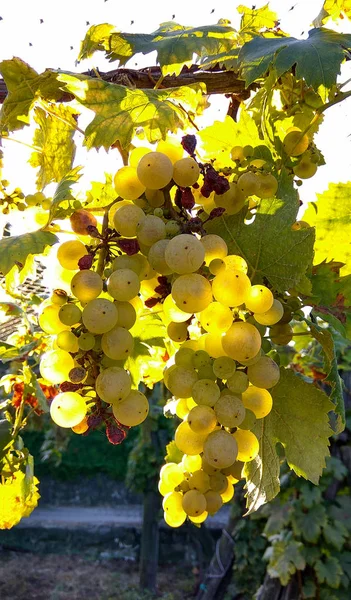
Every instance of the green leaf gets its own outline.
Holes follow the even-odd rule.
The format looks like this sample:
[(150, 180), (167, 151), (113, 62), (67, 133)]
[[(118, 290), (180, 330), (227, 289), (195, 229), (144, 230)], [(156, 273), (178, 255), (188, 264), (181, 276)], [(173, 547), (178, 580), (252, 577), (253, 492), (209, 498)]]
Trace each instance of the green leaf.
[(8, 93), (0, 112), (0, 127), (6, 130), (12, 131), (22, 129), (25, 125), (29, 125), (29, 113), (37, 97), (41, 96), (47, 100), (56, 101), (62, 94), (62, 86), (57, 80), (57, 74), (52, 71), (47, 71), (40, 75), (26, 63), (17, 57), (10, 60), (5, 60), (0, 63), (0, 72), (3, 77), (7, 87)]
[(336, 415), (336, 419), (333, 425), (335, 433), (340, 434), (345, 428), (345, 411), (342, 380), (338, 371), (338, 364), (333, 337), (329, 329), (323, 328), (309, 321), (308, 322), (309, 328), (314, 338), (321, 344), (325, 358), (324, 363), (324, 368), (326, 373), (326, 377), (325, 381), (329, 383), (331, 387), (330, 399), (334, 404), (334, 411)]
[(51, 204), (48, 222), (49, 223), (56, 218), (66, 217), (67, 209), (70, 215), (75, 210), (70, 208), (59, 206), (64, 202), (69, 204), (69, 200), (72, 198), (71, 189), (73, 184), (77, 183), (82, 175), (80, 172), (82, 168), (80, 165), (71, 169), (68, 173), (66, 173), (58, 184), (54, 193), (52, 202)]
[(137, 387), (141, 381), (147, 386), (151, 388), (154, 384), (162, 379), (164, 366), (163, 359), (166, 353), (164, 341), (166, 334), (166, 328), (157, 315), (151, 313), (144, 316), (139, 316), (134, 326), (130, 331), (134, 340), (134, 346), (132, 355), (126, 360), (124, 367), (130, 371), (134, 387)]
[(189, 121), (186, 110), (196, 112), (204, 91), (204, 84), (197, 84), (170, 89), (154, 90), (131, 89), (121, 85), (106, 82), (101, 79), (90, 78), (86, 76), (61, 73), (58, 78), (67, 84), (67, 88), (82, 105), (96, 113), (95, 117), (85, 130), (85, 144), (88, 148), (97, 147), (103, 147), (107, 149), (118, 140), (123, 148), (129, 146), (137, 128), (143, 128), (148, 141), (153, 143), (165, 137), (168, 132), (174, 132), (179, 128), (185, 128)]
[(347, 528), (350, 533), (351, 531), (351, 500), (350, 496), (346, 496), (338, 495), (336, 498), (334, 505), (330, 507), (330, 515), (335, 521), (343, 524)]
[(12, 440), (11, 430), (11, 426), (10, 422), (5, 419), (1, 419), (0, 422), (0, 458), (2, 458), (6, 453), (6, 449), (7, 451), (8, 447)]
[(303, 511), (301, 505), (297, 504), (291, 518), (293, 530), (296, 536), (302, 536), (306, 541), (316, 543), (321, 534), (322, 526), (327, 525), (327, 515), (325, 507), (322, 505), (314, 505), (306, 512)]
[(166, 445), (166, 452), (165, 461), (168, 462), (173, 462), (178, 463), (182, 460), (183, 454), (178, 448), (174, 440), (173, 440)]
[(267, 570), (271, 578), (279, 578), (282, 585), (287, 586), (291, 576), (298, 570), (303, 570), (305, 567), (305, 560), (303, 554), (303, 543), (287, 538), (289, 537), (284, 538), (284, 534), (281, 534), (273, 541), (272, 546), (268, 547), (264, 554), (263, 558), (269, 561), (268, 564)]
[(3, 351), (1, 348), (0, 355), (1, 361), (4, 363), (11, 362), (14, 360), (19, 359), (27, 355), (36, 348), (40, 344), (39, 340), (35, 340), (25, 345), (20, 348), (14, 346)]
[(239, 56), (241, 71), (247, 86), (257, 79), (262, 78), (270, 67), (275, 68), (277, 79), (296, 65), (295, 75), (297, 79), (305, 79), (306, 83), (316, 89), (322, 85), (329, 90), (336, 82), (337, 76), (340, 72), (340, 66), (351, 47), (351, 35), (338, 33), (324, 28), (317, 28), (309, 31), (309, 37), (305, 40), (299, 40), (293, 37), (267, 38), (257, 36), (242, 47)]
[(331, 523), (327, 523), (323, 528), (323, 536), (326, 542), (331, 545), (335, 547), (336, 549), (341, 550), (347, 536), (347, 530), (342, 524), (337, 521)]
[(301, 496), (301, 500), (304, 507), (310, 509), (314, 504), (318, 504), (321, 500), (321, 492), (320, 488), (307, 483), (301, 485), (300, 490)]
[(282, 292), (292, 288), (299, 288), (299, 284), (303, 284), (306, 271), (311, 265), (313, 256), (314, 228), (308, 228), (297, 231), (291, 230), (291, 225), (295, 222), (298, 209), (298, 199), (289, 176), (284, 171), (279, 179), (279, 187), (275, 198), (271, 199), (261, 200), (254, 222), (250, 224), (245, 224), (246, 209), (233, 216), (223, 216), (215, 219), (206, 224), (206, 233), (217, 233), (226, 241), (230, 253), (241, 255), (249, 265), (250, 278), (259, 284), (265, 277), (274, 289)]
[(159, 29), (150, 34), (119, 33), (113, 30), (113, 26), (106, 23), (91, 27), (82, 43), (78, 60), (89, 58), (95, 51), (104, 51), (110, 61), (118, 61), (121, 66), (126, 64), (136, 53), (148, 54), (154, 50), (157, 54), (156, 63), (161, 66), (163, 76), (174, 74), (178, 76), (184, 66), (191, 66), (194, 61), (194, 55), (200, 58), (206, 56), (217, 54), (230, 49), (237, 35), (234, 29), (228, 25), (220, 24), (193, 28), (182, 26), (172, 21), (160, 24)]
[(317, 560), (314, 566), (318, 582), (321, 583), (327, 583), (330, 587), (334, 588), (338, 588), (340, 583), (340, 579), (343, 573), (339, 562), (336, 558), (331, 556), (332, 557), (327, 557), (323, 560)]
[(269, 537), (276, 534), (280, 533), (289, 522), (290, 520), (291, 506), (288, 504), (280, 505), (268, 505), (272, 507), (271, 513), (267, 521), (263, 532), (265, 536)]
[(73, 136), (76, 130), (75, 112), (71, 107), (60, 104), (50, 108), (50, 114), (41, 108), (36, 108), (34, 118), (38, 126), (34, 134), (33, 145), (39, 149), (32, 153), (29, 162), (34, 167), (40, 167), (37, 177), (37, 188), (40, 190), (50, 183), (60, 181), (66, 174), (71, 169), (75, 153), (75, 145), (73, 140)]
[(317, 194), (318, 201), (315, 205), (310, 203), (302, 218), (307, 221), (310, 225), (316, 227), (315, 258), (315, 263), (319, 263), (327, 259), (330, 261), (335, 260), (346, 264), (341, 270), (341, 274), (344, 275), (351, 273), (351, 247), (350, 243), (351, 231), (351, 182), (346, 183), (330, 183), (328, 189), (322, 194)]
[(19, 293), (18, 287), (24, 283), (28, 277), (33, 281), (34, 281), (36, 277), (36, 264), (35, 257), (31, 254), (27, 256), (25, 263), (21, 271), (17, 265), (14, 265), (10, 270), (5, 277), (5, 288), (7, 293), (16, 298), (22, 297), (20, 291)]
[(28, 255), (31, 254), (35, 255), (42, 254), (47, 246), (51, 246), (57, 242), (58, 240), (57, 236), (50, 232), (39, 230), (34, 232), (24, 234), (19, 236), (5, 237), (0, 240), (0, 273), (6, 275), (14, 265), (17, 265), (21, 270), (25, 264)]
[(333, 405), (325, 394), (311, 384), (307, 383), (296, 375), (289, 369), (281, 369), (280, 381), (271, 391), (273, 399), (273, 407), (271, 413), (266, 417), (257, 421), (253, 431), (260, 441), (260, 450), (258, 456), (252, 461), (246, 463), (244, 472), (247, 480), (246, 484), (247, 514), (255, 511), (263, 504), (276, 496), (279, 491), (279, 470), (280, 462), (275, 448), (278, 442), (284, 447), (286, 459), (290, 467), (296, 474), (317, 484), (325, 466), (325, 459), (329, 454), (329, 444), (328, 439), (333, 433), (329, 425), (328, 412), (333, 409)]

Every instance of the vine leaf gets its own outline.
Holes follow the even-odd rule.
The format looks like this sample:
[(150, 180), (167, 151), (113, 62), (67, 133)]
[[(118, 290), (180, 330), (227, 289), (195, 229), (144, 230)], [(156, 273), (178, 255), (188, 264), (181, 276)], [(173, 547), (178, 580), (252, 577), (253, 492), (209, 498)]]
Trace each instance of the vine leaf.
[(21, 269), (25, 265), (27, 257), (30, 254), (38, 255), (43, 253), (46, 247), (55, 244), (58, 240), (57, 236), (50, 232), (39, 230), (37, 231), (17, 236), (5, 237), (0, 240), (0, 273), (6, 275), (15, 264)]
[(40, 190), (50, 183), (60, 181), (71, 168), (72, 166), (75, 154), (75, 146), (73, 138), (76, 128), (75, 113), (69, 106), (58, 105), (49, 109), (55, 114), (49, 114), (41, 108), (37, 107), (35, 110), (34, 119), (38, 125), (34, 135), (33, 144), (38, 147), (38, 151), (33, 152), (29, 161), (33, 167), (40, 167), (37, 177), (37, 187)]
[(144, 316), (139, 316), (135, 324), (130, 331), (134, 340), (134, 346), (132, 355), (125, 362), (124, 367), (130, 371), (134, 387), (138, 387), (140, 382), (151, 388), (159, 381), (163, 378), (163, 358), (166, 354), (166, 350), (164, 340), (166, 336), (166, 330), (164, 325), (157, 315), (151, 314)]
[(163, 22), (157, 30), (150, 34), (123, 33), (115, 31), (112, 25), (106, 23), (90, 27), (81, 45), (79, 60), (89, 58), (95, 51), (104, 51), (110, 61), (118, 61), (119, 65), (124, 66), (136, 53), (148, 54), (156, 50), (157, 56), (156, 62), (161, 66), (163, 76), (174, 74), (178, 76), (184, 66), (190, 67), (194, 61), (194, 55), (201, 57), (220, 53), (230, 49), (237, 35), (234, 29), (227, 24), (221, 24), (197, 27), (186, 27), (173, 22)]
[(67, 209), (60, 206), (63, 202), (67, 203), (72, 198), (71, 189), (72, 185), (78, 182), (82, 174), (80, 172), (82, 168), (81, 166), (77, 166), (66, 173), (56, 187), (50, 209), (48, 224), (56, 218), (63, 218), (68, 215), (72, 214), (73, 210), (69, 208)]
[(265, 75), (270, 67), (275, 68), (277, 79), (296, 64), (296, 70), (295, 74), (297, 79), (305, 79), (306, 83), (316, 89), (321, 85), (329, 90), (336, 82), (337, 76), (340, 72), (340, 66), (351, 47), (351, 34), (341, 34), (325, 28), (316, 28), (309, 31), (308, 39), (300, 40), (292, 37), (268, 38), (258, 36), (245, 44), (239, 54), (239, 65), (247, 86)]
[(104, 207), (109, 206), (113, 201), (117, 199), (117, 195), (113, 183), (112, 175), (105, 172), (105, 183), (100, 182), (92, 181), (90, 190), (86, 193), (86, 202), (89, 208), (99, 208), (104, 209)]
[(305, 287), (307, 279), (305, 273), (312, 263), (313, 255), (314, 229), (308, 228), (297, 231), (291, 230), (291, 225), (295, 222), (298, 209), (298, 198), (289, 176), (284, 171), (279, 178), (279, 187), (275, 198), (261, 200), (254, 222), (250, 224), (245, 224), (246, 208), (234, 216), (223, 216), (210, 221), (206, 228), (207, 233), (217, 233), (226, 241), (230, 253), (242, 255), (250, 266), (250, 275), (257, 283), (266, 278), (275, 290), (283, 292), (288, 289), (295, 288), (299, 289), (299, 285)]
[(280, 463), (275, 447), (278, 442), (284, 447), (286, 459), (290, 467), (297, 474), (317, 485), (325, 464), (325, 459), (329, 454), (329, 444), (328, 439), (333, 433), (328, 421), (328, 413), (335, 407), (325, 394), (311, 384), (307, 383), (296, 375), (292, 370), (282, 368), (280, 380), (271, 391), (273, 399), (273, 407), (271, 413), (262, 420), (258, 420), (253, 431), (260, 441), (260, 449), (258, 457), (245, 465), (247, 509), (247, 514), (254, 512), (263, 504), (275, 497), (279, 491), (279, 481)]
[(310, 203), (302, 218), (312, 225), (316, 227), (315, 257), (315, 263), (319, 263), (326, 259), (331, 260), (335, 259), (345, 264), (341, 270), (341, 275), (351, 274), (351, 182), (337, 184), (330, 183), (328, 189), (321, 194), (317, 194), (318, 200), (316, 204)]
[(40, 75), (25, 62), (18, 58), (14, 58), (10, 60), (5, 60), (0, 63), (0, 72), (7, 86), (8, 94), (4, 102), (0, 112), (0, 128), (11, 131), (22, 129), (25, 125), (29, 125), (29, 113), (37, 97), (41, 96), (49, 101), (56, 101), (62, 94), (62, 85), (57, 80), (57, 74), (52, 71), (46, 71)]
[(337, 21), (344, 18), (344, 14), (348, 19), (351, 19), (351, 6), (349, 0), (325, 0), (322, 8), (317, 17), (314, 19), (313, 24), (315, 27), (319, 27), (325, 23), (331, 18), (335, 21)]
[(336, 415), (335, 423), (333, 423), (333, 427), (336, 434), (341, 433), (345, 428), (345, 408), (344, 404), (342, 380), (338, 372), (338, 365), (334, 340), (330, 329), (323, 328), (307, 320), (306, 321), (308, 324), (313, 337), (319, 342), (322, 347), (325, 359), (324, 362), (324, 368), (326, 373), (326, 377), (325, 381), (329, 383), (331, 387), (331, 393), (329, 397), (334, 404), (334, 411)]
[(244, 39), (251, 39), (251, 37), (259, 32), (275, 29), (278, 20), (278, 16), (276, 12), (272, 11), (267, 4), (259, 8), (250, 8), (241, 4), (237, 8), (238, 13), (242, 15), (240, 25), (240, 36)]
[(137, 128), (143, 128), (149, 142), (153, 143), (164, 138), (169, 131), (173, 132), (180, 128), (185, 128), (188, 122), (187, 109), (195, 113), (200, 105), (205, 88), (204, 84), (197, 84), (170, 89), (152, 90), (130, 89), (121, 85), (108, 83), (100, 79), (91, 78), (81, 75), (62, 73), (57, 77), (66, 84), (67, 88), (82, 105), (96, 113), (95, 117), (85, 130), (85, 145), (89, 148), (103, 146), (106, 150), (118, 141), (124, 149), (130, 144)]
[(330, 556), (323, 559), (325, 560), (320, 559), (315, 562), (314, 567), (316, 573), (317, 579), (319, 583), (325, 583), (329, 586), (333, 588), (339, 588), (341, 578), (343, 574), (343, 571), (339, 562), (336, 557)]

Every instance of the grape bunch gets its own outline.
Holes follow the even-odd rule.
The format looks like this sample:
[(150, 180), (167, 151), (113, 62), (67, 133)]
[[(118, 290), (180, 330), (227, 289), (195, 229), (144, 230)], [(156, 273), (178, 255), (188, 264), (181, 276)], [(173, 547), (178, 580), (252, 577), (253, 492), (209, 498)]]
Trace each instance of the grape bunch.
[(130, 153), (129, 164), (117, 170), (113, 183), (119, 199), (109, 208), (108, 227), (102, 228), (92, 212), (83, 209), (75, 210), (70, 218), (72, 231), (77, 237), (61, 244), (58, 249), (55, 276), (60, 286), (44, 304), (39, 319), (40, 326), (51, 338), (51, 347), (41, 360), (40, 372), (44, 380), (61, 388), (51, 403), (50, 410), (53, 421), (63, 427), (70, 427), (77, 433), (84, 433), (104, 422), (110, 437), (112, 426), (118, 429), (118, 443), (123, 439), (128, 428), (142, 423), (147, 416), (149, 408), (146, 396), (133, 386), (126, 362), (133, 352), (133, 330), (138, 314), (150, 312), (167, 327), (167, 350), (171, 358), (164, 371), (164, 383), (172, 396), (176, 414), (181, 420), (175, 434), (175, 443), (183, 457), (180, 463), (167, 463), (161, 470), (160, 488), (167, 524), (178, 528), (187, 518), (199, 524), (233, 497), (235, 483), (242, 477), (243, 465), (257, 456), (260, 444), (252, 431), (257, 420), (266, 417), (272, 409), (271, 390), (279, 381), (279, 367), (269, 355), (272, 343), (289, 343), (293, 331), (289, 324), (293, 311), (264, 284), (251, 285), (247, 264), (243, 257), (229, 253), (225, 240), (219, 235), (206, 232), (206, 222), (223, 213), (235, 214), (254, 198), (253, 204), (276, 194), (278, 183), (274, 175), (263, 170), (262, 161), (247, 160), (248, 151), (239, 147), (233, 148), (232, 159), (238, 163), (229, 174), (216, 171), (213, 165), (200, 163), (196, 157), (196, 139), (187, 135), (181, 144), (170, 141), (160, 142), (155, 151), (140, 147)]

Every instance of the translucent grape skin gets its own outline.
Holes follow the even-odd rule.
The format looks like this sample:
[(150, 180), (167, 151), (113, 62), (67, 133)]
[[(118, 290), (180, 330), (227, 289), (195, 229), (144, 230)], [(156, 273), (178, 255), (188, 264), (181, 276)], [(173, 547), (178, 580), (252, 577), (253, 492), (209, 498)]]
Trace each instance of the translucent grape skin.
[(137, 168), (137, 174), (140, 181), (146, 188), (154, 190), (164, 188), (171, 181), (173, 173), (173, 166), (171, 160), (164, 154), (160, 152), (150, 152), (142, 157), (139, 162)]
[(116, 325), (118, 318), (118, 311), (116, 305), (108, 299), (102, 298), (97, 298), (88, 303), (83, 309), (82, 318), (84, 324), (88, 331), (94, 334), (101, 334), (105, 333), (111, 329)]
[(65, 428), (71, 428), (78, 425), (85, 417), (87, 410), (85, 399), (82, 396), (75, 392), (64, 392), (57, 395), (52, 401), (50, 407), (50, 414), (53, 421), (59, 426)]
[(131, 390), (131, 379), (129, 374), (123, 369), (119, 367), (110, 367), (100, 372), (95, 382), (96, 392), (101, 399), (108, 403), (112, 403), (122, 401), (127, 397)]
[(187, 234), (181, 234), (171, 239), (165, 250), (165, 258), (166, 262), (172, 271), (179, 274), (183, 274), (192, 273), (198, 270), (204, 261), (205, 255), (205, 249), (203, 245), (195, 236)]
[(113, 413), (118, 422), (129, 427), (136, 426), (142, 423), (146, 418), (149, 411), (149, 404), (145, 395), (137, 390), (131, 390), (131, 392), (120, 402), (112, 404)]
[(180, 275), (175, 281), (172, 287), (172, 296), (177, 307), (184, 312), (189, 313), (193, 313), (200, 312), (206, 308), (210, 303), (212, 299), (211, 285), (206, 278), (198, 274)]

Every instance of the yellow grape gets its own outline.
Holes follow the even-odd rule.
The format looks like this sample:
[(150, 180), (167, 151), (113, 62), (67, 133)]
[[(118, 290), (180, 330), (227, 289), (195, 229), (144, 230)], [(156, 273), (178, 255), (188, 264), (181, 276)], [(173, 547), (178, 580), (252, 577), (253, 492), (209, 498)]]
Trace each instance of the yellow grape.
[(175, 342), (180, 343), (186, 340), (188, 335), (188, 326), (186, 323), (182, 323), (170, 322), (167, 328), (167, 334), (170, 339)]
[(135, 296), (137, 297), (131, 299), (129, 302), (134, 308), (136, 312), (136, 315), (139, 316), (144, 312), (144, 305), (142, 300), (139, 296)]
[(88, 254), (87, 250), (85, 246), (81, 241), (77, 240), (73, 240), (71, 241), (67, 241), (63, 243), (58, 247), (57, 256), (58, 261), (62, 268), (70, 270), (79, 270), (78, 262), (82, 257)]
[(234, 161), (240, 161), (240, 162), (244, 161), (246, 157), (245, 156), (242, 146), (234, 146), (231, 150), (230, 155), (231, 153), (231, 159)]
[(183, 509), (188, 516), (195, 517), (201, 515), (206, 509), (206, 500), (204, 494), (203, 494), (196, 490), (190, 490), (183, 495), (182, 505)]
[(190, 455), (184, 454), (181, 462), (182, 468), (183, 468), (185, 472), (192, 473), (202, 468), (202, 459), (201, 455)]
[(226, 503), (230, 501), (234, 496), (234, 487), (229, 481), (228, 484), (226, 491), (221, 494), (221, 496), (223, 503)]
[(222, 426), (230, 428), (240, 426), (240, 424), (243, 420), (245, 416), (245, 407), (242, 401), (238, 398), (230, 394), (228, 394), (220, 397), (216, 403), (214, 409), (217, 420)]
[(224, 335), (222, 339), (222, 344), (226, 354), (227, 354), (232, 358), (240, 362), (243, 360), (249, 360), (257, 355), (261, 347), (261, 337), (256, 327), (249, 323), (241, 321), (234, 322), (230, 329)]
[(259, 180), (256, 174), (251, 171), (242, 174), (239, 178), (237, 183), (238, 187), (242, 193), (245, 197), (253, 195), (257, 195), (259, 187)]
[(217, 195), (216, 193), (214, 197), (214, 202), (217, 207), (225, 208), (226, 212), (230, 215), (236, 214), (241, 211), (241, 210), (245, 204), (246, 199), (235, 182), (231, 182), (230, 185), (229, 190), (223, 194)]
[(234, 307), (239, 306), (245, 302), (251, 287), (251, 283), (246, 274), (238, 270), (226, 269), (225, 271), (221, 270), (212, 282), (212, 291), (216, 300), (225, 306)]
[(254, 412), (248, 408), (246, 408), (245, 418), (244, 419), (240, 424), (240, 429), (245, 430), (253, 430), (254, 427), (257, 421), (257, 419)]
[(193, 383), (191, 394), (195, 402), (199, 405), (204, 405), (212, 408), (220, 397), (220, 390), (217, 384), (213, 381), (209, 379), (201, 379)]
[(190, 157), (186, 157), (179, 160), (174, 163), (173, 168), (173, 179), (176, 184), (181, 187), (188, 187), (194, 185), (197, 181), (201, 172), (197, 163), (194, 159)]
[(227, 387), (231, 392), (241, 394), (247, 389), (249, 385), (249, 381), (248, 377), (244, 371), (236, 371), (227, 381)]
[(229, 307), (222, 304), (218, 302), (212, 302), (202, 311), (201, 311), (199, 316), (201, 325), (207, 332), (216, 334), (228, 331), (231, 326), (233, 322), (233, 316), (232, 312)]
[(85, 416), (80, 423), (72, 427), (72, 431), (77, 434), (82, 434), (86, 432), (89, 428), (87, 416)]
[(171, 488), (172, 490), (182, 483), (184, 477), (183, 470), (181, 464), (173, 463), (175, 462), (170, 462), (163, 465), (160, 471), (160, 477), (161, 481), (165, 483), (166, 486)]
[(59, 315), (61, 308), (58, 304), (50, 304), (45, 306), (42, 311), (38, 318), (39, 325), (44, 332), (48, 334), (53, 335), (60, 333), (62, 331), (69, 329), (68, 325), (63, 324), (59, 317)]
[(245, 301), (247, 309), (255, 313), (263, 313), (267, 311), (272, 307), (274, 299), (272, 292), (264, 285), (253, 285), (250, 289)]
[(186, 513), (183, 511), (182, 513), (178, 513), (174, 515), (172, 513), (171, 515), (166, 512), (164, 514), (164, 519), (165, 521), (170, 527), (175, 528), (180, 527), (185, 522), (186, 518)]
[(276, 324), (282, 318), (284, 313), (284, 309), (282, 304), (278, 299), (274, 299), (272, 306), (269, 310), (262, 313), (254, 313), (254, 318), (259, 324), (268, 326)]
[(186, 421), (183, 421), (177, 428), (175, 434), (175, 441), (177, 448), (185, 454), (192, 455), (198, 455), (203, 451), (204, 443), (206, 435), (197, 433), (194, 432)]
[(223, 504), (223, 500), (220, 494), (219, 493), (212, 490), (209, 490), (209, 491), (205, 493), (206, 504), (206, 508), (207, 512), (211, 515), (214, 515), (221, 508)]
[(219, 471), (210, 476), (210, 484), (211, 490), (212, 490), (221, 494), (227, 489), (228, 485), (228, 481), (225, 475)]
[(203, 245), (194, 235), (186, 234), (181, 234), (172, 238), (169, 242), (165, 250), (165, 260), (172, 272), (180, 274), (188, 274), (198, 270), (203, 263), (205, 258), (205, 249)]
[(186, 398), (182, 398), (177, 401), (175, 413), (182, 420), (186, 418), (189, 412), (189, 409), (187, 404), (187, 400)]
[(210, 263), (208, 267), (211, 274), (216, 275), (223, 269), (225, 269), (225, 263), (223, 259), (213, 259)]
[(59, 289), (55, 289), (52, 293), (52, 294), (50, 298), (50, 303), (59, 305), (60, 307), (67, 303), (68, 299), (68, 295), (66, 291), (64, 290)]
[(225, 268), (231, 270), (240, 271), (244, 273), (245, 274), (247, 274), (248, 268), (247, 261), (246, 263), (245, 259), (238, 255), (228, 255), (223, 259), (225, 264)]
[(136, 229), (137, 238), (140, 244), (144, 245), (148, 248), (158, 241), (162, 239), (166, 238), (166, 227), (164, 221), (159, 217), (152, 215), (147, 215), (139, 224)]
[(134, 346), (134, 341), (132, 336), (128, 330), (123, 327), (115, 326), (114, 328), (102, 335), (101, 342), (101, 348), (106, 356), (114, 360), (125, 360), (132, 354)]
[(158, 273), (162, 275), (168, 275), (173, 272), (167, 263), (165, 258), (166, 250), (170, 242), (169, 240), (163, 239), (158, 241), (152, 245), (148, 254), (148, 260), (152, 268)]
[(209, 434), (204, 443), (204, 457), (209, 464), (214, 467), (220, 469), (230, 466), (237, 458), (238, 450), (237, 443), (233, 436), (224, 430), (216, 430)]
[(74, 353), (78, 352), (79, 350), (78, 340), (74, 333), (70, 331), (61, 331), (57, 336), (56, 340), (56, 344), (59, 349)]
[(131, 380), (130, 376), (126, 370), (122, 368), (114, 366), (101, 371), (96, 380), (95, 385), (96, 392), (101, 399), (108, 403), (118, 402), (124, 400), (129, 394), (131, 390)]
[(78, 344), (80, 349), (86, 351), (92, 350), (94, 348), (95, 342), (95, 336), (88, 332), (87, 333), (83, 333), (79, 336), (78, 340)]
[(262, 356), (257, 363), (253, 365), (248, 367), (247, 373), (251, 384), (259, 388), (269, 389), (276, 385), (280, 378), (280, 370), (278, 366), (271, 358), (266, 356)]
[(93, 271), (89, 270), (82, 270), (75, 274), (71, 282), (71, 290), (73, 295), (81, 302), (85, 303), (90, 301), (96, 298), (101, 294), (103, 287), (103, 283), (102, 279), (99, 274)]
[(118, 326), (122, 326), (128, 330), (132, 328), (136, 321), (136, 311), (134, 307), (130, 302), (124, 301), (118, 301), (116, 299), (114, 303), (117, 309), (118, 316), (116, 324)]
[(101, 334), (105, 333), (114, 327), (117, 323), (118, 317), (118, 313), (116, 305), (108, 299), (102, 298), (97, 298), (87, 303), (83, 310), (82, 317), (83, 323), (87, 330), (94, 334)]
[(168, 138), (169, 139), (159, 141), (156, 148), (157, 152), (161, 152), (169, 158), (173, 164), (182, 158), (184, 153), (184, 150), (179, 141)]
[(306, 134), (302, 135), (302, 131), (296, 128), (295, 130), (288, 132), (283, 141), (284, 150), (288, 156), (298, 156), (304, 153), (307, 149), (309, 145), (309, 140)]
[(61, 427), (68, 428), (74, 427), (81, 423), (85, 416), (87, 411), (86, 403), (84, 398), (76, 392), (65, 392), (57, 395), (52, 401), (50, 407), (50, 415), (55, 424)]
[(205, 349), (211, 357), (216, 358), (226, 355), (226, 351), (224, 350), (223, 343), (223, 335), (219, 335), (215, 333), (208, 333), (203, 336), (205, 345)]
[(132, 299), (139, 294), (140, 286), (140, 280), (136, 273), (130, 269), (119, 269), (113, 272), (108, 280), (107, 285), (108, 293), (116, 300), (124, 302)]
[(181, 275), (175, 280), (172, 287), (172, 296), (178, 308), (183, 311), (191, 314), (203, 311), (210, 303), (212, 299), (212, 292), (210, 283), (206, 278), (198, 274), (191, 273), (193, 274)]
[(233, 464), (226, 468), (222, 470), (223, 474), (227, 477), (231, 477), (238, 481), (243, 478), (243, 473), (242, 473), (244, 465), (244, 463), (238, 460), (233, 463)]
[(216, 427), (217, 421), (215, 412), (210, 406), (204, 405), (198, 405), (191, 409), (188, 415), (188, 419), (187, 420), (191, 429), (197, 433), (209, 433)]
[(302, 156), (300, 161), (293, 169), (295, 175), (301, 179), (308, 179), (314, 176), (317, 171), (317, 164), (311, 161), (310, 156)]
[(147, 189), (162, 189), (171, 181), (173, 173), (173, 165), (170, 159), (164, 154), (160, 152), (150, 152), (142, 157), (139, 162), (137, 168), (137, 174), (140, 181)]
[(76, 304), (72, 303), (67, 303), (60, 307), (58, 315), (60, 320), (64, 325), (71, 326), (77, 325), (81, 321), (82, 312)]
[(217, 472), (219, 472), (219, 468), (215, 467), (212, 466), (206, 459), (204, 455), (202, 455), (202, 469), (207, 473), (210, 475), (212, 475)]
[(127, 200), (135, 200), (144, 193), (146, 187), (139, 179), (137, 173), (137, 168), (130, 166), (124, 166), (117, 171), (114, 178), (114, 186), (117, 194), (123, 198)]
[(124, 425), (131, 427), (141, 424), (147, 417), (149, 410), (149, 404), (145, 395), (137, 390), (132, 390), (127, 397), (126, 397), (120, 402), (112, 404), (113, 413), (117, 421)]
[(197, 382), (198, 376), (195, 369), (185, 369), (184, 367), (176, 366), (169, 374), (168, 379), (165, 383), (167, 387), (171, 392), (174, 395), (179, 398), (189, 398), (192, 394), (193, 385)]
[(238, 451), (237, 459), (242, 462), (248, 462), (254, 459), (258, 455), (259, 449), (259, 443), (257, 437), (250, 431), (238, 429), (233, 435), (233, 437), (237, 443)]
[(220, 356), (214, 360), (213, 367), (214, 374), (219, 378), (223, 380), (227, 380), (234, 375), (236, 369), (236, 365), (235, 361), (231, 358), (227, 356)]
[(228, 248), (226, 242), (219, 236), (215, 234), (209, 234), (202, 237), (200, 241), (205, 249), (205, 263), (207, 266), (215, 259), (222, 259), (227, 256), (228, 252)]
[(165, 299), (162, 306), (164, 314), (167, 320), (179, 323), (187, 321), (189, 318), (189, 313), (180, 310), (174, 301), (172, 296), (170, 293)]
[(124, 255), (120, 255), (115, 258), (112, 264), (112, 270), (114, 271), (122, 269), (129, 269), (135, 272), (140, 278), (142, 271), (144, 271), (148, 264), (147, 258), (140, 254), (135, 254), (131, 256)]
[(278, 182), (276, 178), (271, 174), (265, 174), (259, 173), (261, 174), (257, 174), (259, 185), (256, 195), (261, 199), (270, 198), (274, 197), (277, 191), (278, 187)]
[(268, 390), (260, 388), (254, 386), (250, 386), (242, 395), (242, 400), (245, 407), (250, 410), (254, 413), (257, 419), (263, 418), (271, 412), (273, 403), (272, 397)]
[(204, 494), (204, 493), (210, 489), (210, 477), (206, 472), (200, 469), (191, 474), (189, 481), (189, 488), (194, 489)]
[(169, 492), (163, 499), (162, 506), (165, 511), (171, 514), (175, 514), (184, 512), (182, 508), (182, 503), (183, 495), (179, 492)]
[(165, 202), (165, 198), (164, 193), (160, 190), (152, 190), (146, 189), (145, 194), (145, 196), (150, 206), (154, 208), (158, 208), (163, 206)]
[(205, 510), (202, 514), (195, 517), (193, 517), (189, 516), (189, 520), (194, 523), (196, 524), (200, 524), (204, 522), (207, 518), (208, 516), (208, 512), (206, 511)]
[(69, 379), (68, 375), (70, 371), (74, 366), (74, 361), (70, 354), (63, 350), (53, 350), (45, 353), (41, 359), (39, 369), (42, 377), (53, 384), (59, 384)]
[(137, 167), (138, 164), (141, 158), (147, 154), (151, 152), (151, 149), (146, 147), (136, 147), (130, 152), (129, 159), (129, 165), (132, 167)]
[(129, 204), (121, 207), (115, 212), (114, 219), (114, 226), (117, 232), (123, 236), (129, 238), (137, 237), (136, 236), (137, 227), (146, 216), (143, 210), (139, 207), (133, 204)]

